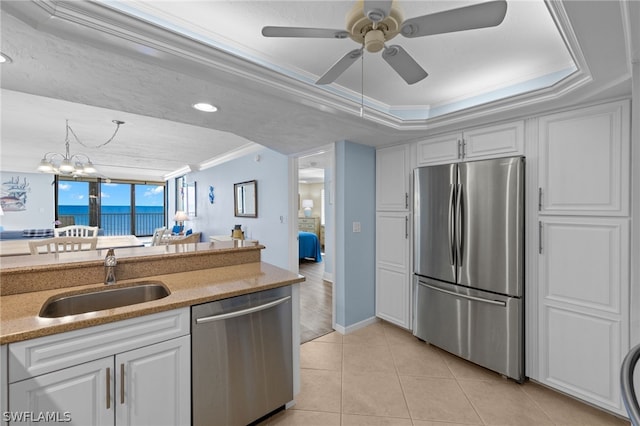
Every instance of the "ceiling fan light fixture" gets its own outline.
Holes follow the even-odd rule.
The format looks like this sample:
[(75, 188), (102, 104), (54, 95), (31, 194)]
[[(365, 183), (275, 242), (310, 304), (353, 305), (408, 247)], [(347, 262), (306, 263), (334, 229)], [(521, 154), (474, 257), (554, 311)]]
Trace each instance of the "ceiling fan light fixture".
[(384, 48), (385, 38), (384, 33), (380, 30), (371, 30), (366, 33), (365, 37), (364, 42), (365, 49), (369, 52), (373, 53), (378, 52)]

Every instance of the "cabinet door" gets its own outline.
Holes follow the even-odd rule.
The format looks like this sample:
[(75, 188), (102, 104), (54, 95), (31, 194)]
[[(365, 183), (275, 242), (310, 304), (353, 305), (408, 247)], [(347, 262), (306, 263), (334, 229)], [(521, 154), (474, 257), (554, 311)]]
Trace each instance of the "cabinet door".
[(376, 249), (376, 316), (407, 329), (411, 329), (411, 314), (410, 310), (411, 302), (410, 239), (410, 218), (408, 214), (391, 212), (377, 213)]
[(517, 122), (504, 124), (465, 131), (463, 135), (463, 142), (462, 157), (469, 160), (474, 159), (491, 158), (501, 156), (518, 155), (524, 153), (524, 124), (521, 120)]
[(181, 337), (116, 355), (115, 361), (117, 380), (115, 392), (115, 400), (118, 426), (128, 425), (133, 426), (146, 425), (161, 426), (186, 425), (190, 424), (190, 394), (191, 390), (190, 377), (190, 336)]
[(629, 104), (625, 101), (601, 105), (542, 117), (539, 121), (539, 166), (540, 210), (542, 214), (591, 215), (624, 216), (629, 213)]
[(540, 380), (550, 386), (622, 415), (626, 414), (619, 395), (619, 368), (628, 348), (629, 320), (628, 308), (629, 292), (629, 225), (627, 219), (570, 217), (541, 217), (541, 234), (542, 244), (539, 257), (540, 329)]
[(456, 133), (432, 138), (417, 142), (417, 166), (427, 165), (450, 163), (459, 161), (462, 156), (462, 134)]
[(10, 413), (17, 415), (29, 413), (33, 416), (48, 416), (49, 421), (33, 421), (33, 424), (43, 425), (66, 424), (80, 426), (114, 426), (114, 410), (113, 389), (114, 385), (113, 364), (113, 357), (107, 357), (18, 382), (9, 385), (9, 403)]
[(409, 153), (410, 147), (407, 145), (380, 149), (376, 151), (376, 210), (395, 211), (406, 211), (409, 209), (410, 173), (411, 170)]

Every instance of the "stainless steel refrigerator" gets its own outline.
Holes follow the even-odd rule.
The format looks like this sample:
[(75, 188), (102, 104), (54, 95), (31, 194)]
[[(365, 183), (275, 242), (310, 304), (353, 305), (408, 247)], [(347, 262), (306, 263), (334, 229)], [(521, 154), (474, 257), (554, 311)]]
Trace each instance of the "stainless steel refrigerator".
[(525, 157), (504, 158), (416, 168), (414, 172), (415, 205), (414, 266), (415, 313), (414, 336), (454, 354), (520, 382), (524, 379), (524, 173)]

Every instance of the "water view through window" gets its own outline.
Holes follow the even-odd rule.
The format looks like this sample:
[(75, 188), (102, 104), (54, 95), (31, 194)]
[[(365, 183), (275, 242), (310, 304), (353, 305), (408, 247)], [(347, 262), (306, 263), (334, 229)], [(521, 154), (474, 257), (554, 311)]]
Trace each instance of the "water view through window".
[(107, 183), (59, 180), (57, 190), (57, 207), (58, 219), (62, 226), (71, 224), (95, 226), (99, 226), (103, 231), (105, 235), (124, 235), (131, 234), (139, 236), (153, 235), (154, 229), (165, 225), (165, 189), (163, 185), (128, 183)]

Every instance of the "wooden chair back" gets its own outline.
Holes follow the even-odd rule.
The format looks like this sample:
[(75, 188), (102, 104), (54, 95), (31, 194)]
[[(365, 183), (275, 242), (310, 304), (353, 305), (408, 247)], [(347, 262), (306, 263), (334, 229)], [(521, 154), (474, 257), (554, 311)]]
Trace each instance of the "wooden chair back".
[[(95, 250), (97, 246), (97, 237), (53, 237), (55, 238), (39, 239), (34, 239), (28, 242), (31, 255), (38, 254), (82, 251), (89, 250)], [(41, 250), (42, 246), (45, 250)]]
[(71, 225), (63, 227), (54, 228), (54, 237), (92, 237), (97, 237), (98, 233), (98, 226), (93, 227), (84, 225)]

